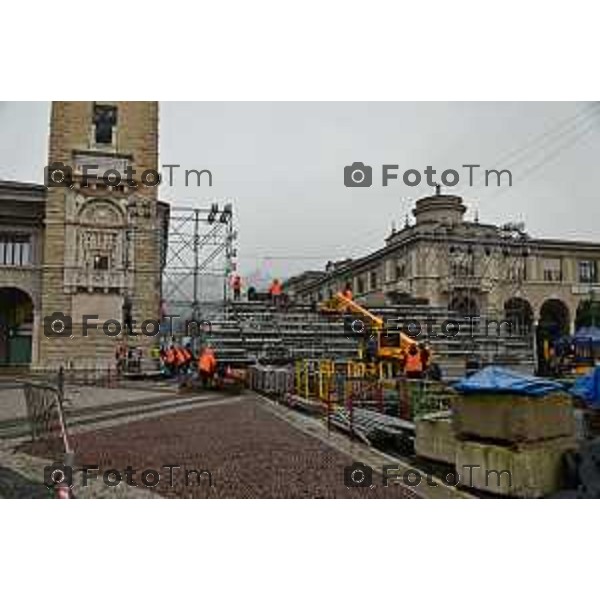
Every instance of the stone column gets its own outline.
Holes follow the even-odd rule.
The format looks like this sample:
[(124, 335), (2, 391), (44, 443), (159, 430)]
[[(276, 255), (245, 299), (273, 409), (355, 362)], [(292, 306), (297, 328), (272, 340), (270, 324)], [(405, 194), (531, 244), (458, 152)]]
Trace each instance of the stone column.
[(43, 321), (40, 309), (38, 307), (34, 307), (33, 315), (32, 334), (31, 364), (32, 367), (39, 367), (39, 350), (40, 336), (43, 336)]
[(539, 321), (540, 320), (534, 317), (532, 324), (532, 346), (534, 361), (534, 366), (536, 373), (539, 367), (538, 362), (538, 353), (537, 332)]

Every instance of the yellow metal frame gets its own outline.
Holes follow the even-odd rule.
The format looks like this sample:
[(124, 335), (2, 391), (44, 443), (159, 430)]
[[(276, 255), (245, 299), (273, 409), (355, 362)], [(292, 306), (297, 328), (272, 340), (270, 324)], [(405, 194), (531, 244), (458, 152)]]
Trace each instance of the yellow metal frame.
[(295, 362), (295, 389), (297, 394), (307, 399), (314, 398), (328, 403), (336, 390), (336, 373), (345, 371), (344, 379), (347, 393), (352, 383), (360, 380), (371, 381), (379, 381), (391, 386), (389, 382), (394, 380), (394, 361), (365, 362), (360, 360), (353, 360), (341, 363), (328, 359), (303, 359)]
[(324, 401), (328, 400), (334, 388), (335, 382), (335, 370), (336, 366), (334, 361), (327, 359), (323, 360), (309, 359), (304, 359), (296, 362), (295, 367), (295, 383), (296, 393), (306, 398), (315, 397)]

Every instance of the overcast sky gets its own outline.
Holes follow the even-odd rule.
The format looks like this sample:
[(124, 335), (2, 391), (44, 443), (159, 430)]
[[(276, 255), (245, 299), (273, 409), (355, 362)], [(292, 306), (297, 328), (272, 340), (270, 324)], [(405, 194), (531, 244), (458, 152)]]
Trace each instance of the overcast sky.
[[(182, 205), (195, 205), (210, 197), (236, 196), (237, 225), (239, 229), (240, 267), (243, 276), (258, 272), (271, 276), (287, 276), (307, 268), (321, 268), (328, 259), (356, 257), (381, 246), (394, 221), (400, 226), (416, 199), (431, 192), (424, 179), (418, 188), (402, 185), (401, 172), (410, 169), (424, 170), (429, 164), (440, 172), (451, 167), (460, 171), (460, 184), (447, 190), (464, 196), (471, 219), (476, 209), (482, 222), (500, 223), (523, 220), (532, 235), (600, 241), (600, 211), (598, 204), (597, 162), (600, 155), (600, 107), (583, 103), (317, 103), (209, 102), (179, 103), (165, 102), (160, 105), (160, 164), (179, 163), (183, 168), (210, 169), (213, 174), (213, 187), (185, 187), (183, 175), (176, 173), (174, 187), (161, 186), (160, 198)], [(0, 102), (0, 179), (42, 182), (47, 149), (49, 103)], [(483, 169), (512, 169), (513, 188), (484, 187), (482, 176), (469, 188), (465, 163), (481, 164)], [(345, 188), (343, 181), (344, 166), (359, 160), (374, 167), (372, 188)], [(399, 164), (400, 181), (381, 186), (381, 164)]]

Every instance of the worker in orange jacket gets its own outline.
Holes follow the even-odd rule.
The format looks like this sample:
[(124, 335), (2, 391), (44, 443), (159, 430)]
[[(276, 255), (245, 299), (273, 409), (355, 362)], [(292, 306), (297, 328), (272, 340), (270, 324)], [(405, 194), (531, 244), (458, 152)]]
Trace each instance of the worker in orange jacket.
[(174, 349), (175, 359), (175, 372), (179, 374), (184, 370), (186, 360), (185, 355), (182, 348), (176, 345)]
[(175, 364), (176, 358), (174, 345), (172, 343), (166, 351), (164, 359), (164, 363), (166, 367), (168, 372), (172, 375), (175, 369)]
[(183, 365), (185, 370), (188, 371), (190, 366), (191, 366), (193, 359), (193, 355), (189, 344), (186, 345), (186, 346), (182, 348), (182, 350), (184, 357), (184, 361)]
[(344, 297), (349, 300), (353, 300), (353, 294), (351, 286), (349, 283), (347, 283), (343, 292)]
[(282, 287), (281, 283), (276, 277), (271, 284), (268, 290), (272, 301), (275, 306), (279, 306), (281, 301)]
[(411, 344), (408, 350), (406, 357), (404, 369), (406, 377), (410, 379), (421, 379), (423, 375), (423, 365), (421, 353), (416, 344)]
[(203, 387), (207, 387), (212, 383), (217, 367), (217, 360), (211, 347), (207, 346), (202, 351), (198, 359), (198, 373)]

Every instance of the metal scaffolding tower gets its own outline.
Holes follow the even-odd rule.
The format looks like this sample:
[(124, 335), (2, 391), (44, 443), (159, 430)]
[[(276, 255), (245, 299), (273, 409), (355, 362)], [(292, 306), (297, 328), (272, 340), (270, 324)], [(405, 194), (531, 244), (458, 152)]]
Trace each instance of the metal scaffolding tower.
[(207, 207), (172, 207), (170, 213), (167, 251), (162, 286), (162, 297), (169, 313), (196, 320), (201, 319), (204, 306), (224, 305), (228, 298), (229, 288), (228, 281), (231, 274), (236, 268), (237, 251), (235, 244), (237, 233), (234, 225), (233, 202), (228, 198), (214, 201)]

